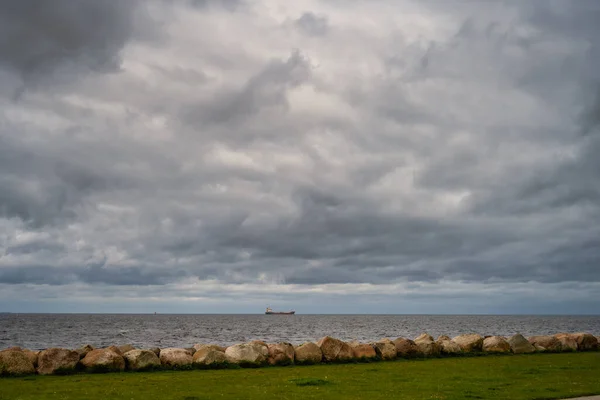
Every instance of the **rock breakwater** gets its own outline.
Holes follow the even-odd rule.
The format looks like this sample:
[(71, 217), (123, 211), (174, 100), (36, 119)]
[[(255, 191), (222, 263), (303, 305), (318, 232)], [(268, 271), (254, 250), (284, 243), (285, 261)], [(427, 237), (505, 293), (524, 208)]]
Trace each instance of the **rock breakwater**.
[(109, 372), (178, 369), (244, 367), (258, 367), (272, 365), (282, 365), (393, 360), (399, 358), (426, 358), (481, 354), (518, 354), (540, 352), (600, 351), (600, 339), (588, 333), (560, 333), (555, 335), (533, 336), (526, 338), (519, 334), (510, 337), (494, 336), (483, 336), (476, 334), (461, 335), (451, 339), (442, 335), (436, 340), (425, 332), (413, 340), (401, 337), (394, 339), (384, 338), (372, 343), (346, 342), (327, 336), (315, 342), (307, 342), (297, 346), (287, 343), (268, 344), (261, 341), (255, 341), (233, 345), (226, 348), (208, 344), (196, 344), (189, 348), (137, 349), (128, 344), (96, 349), (88, 344), (74, 350), (55, 348), (37, 351), (15, 347), (0, 350), (0, 376), (13, 376), (33, 374), (65, 374), (83, 372)]

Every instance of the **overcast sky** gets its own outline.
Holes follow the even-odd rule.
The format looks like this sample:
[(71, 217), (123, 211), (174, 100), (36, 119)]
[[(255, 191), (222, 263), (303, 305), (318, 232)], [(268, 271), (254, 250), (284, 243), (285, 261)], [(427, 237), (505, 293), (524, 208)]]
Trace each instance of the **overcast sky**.
[(261, 313), (266, 306), (306, 313), (600, 313), (600, 2), (596, 0), (559, 1), (357, 0), (148, 0), (0, 0), (0, 312), (218, 312)]

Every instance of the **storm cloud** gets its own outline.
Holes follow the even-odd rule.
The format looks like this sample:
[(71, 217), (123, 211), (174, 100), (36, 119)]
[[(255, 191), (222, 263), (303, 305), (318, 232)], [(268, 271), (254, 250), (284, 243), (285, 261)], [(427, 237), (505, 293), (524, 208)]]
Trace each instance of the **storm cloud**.
[(127, 310), (145, 310), (150, 301), (181, 312), (229, 311), (248, 311), (268, 304), (294, 307), (301, 312), (318, 312), (323, 301), (331, 305), (327, 312), (597, 312), (600, 296), (600, 26), (600, 5), (595, 1), (560, 2), (376, 1), (370, 3), (309, 0), (285, 4), (269, 1), (52, 1), (0, 1), (0, 307), (9, 311), (68, 310), (71, 305), (89, 304), (92, 310), (119, 311), (118, 302), (130, 303)]

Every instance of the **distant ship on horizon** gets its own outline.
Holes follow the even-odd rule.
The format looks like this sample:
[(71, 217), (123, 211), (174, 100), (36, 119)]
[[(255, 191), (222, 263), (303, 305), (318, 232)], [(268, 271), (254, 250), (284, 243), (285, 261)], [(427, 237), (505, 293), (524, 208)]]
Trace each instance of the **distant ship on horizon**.
[(273, 311), (270, 307), (267, 307), (265, 313), (267, 315), (294, 315), (295, 313), (295, 311), (294, 310), (282, 312)]

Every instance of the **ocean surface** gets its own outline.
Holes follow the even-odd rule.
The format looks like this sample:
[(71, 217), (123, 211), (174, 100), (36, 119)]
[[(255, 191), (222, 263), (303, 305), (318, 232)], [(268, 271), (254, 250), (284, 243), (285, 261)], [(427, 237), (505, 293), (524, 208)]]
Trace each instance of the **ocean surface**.
[(32, 349), (43, 349), (51, 347), (76, 348), (88, 343), (96, 347), (112, 345), (131, 344), (138, 348), (161, 347), (189, 347), (197, 343), (209, 343), (227, 346), (252, 340), (263, 340), (270, 343), (282, 341), (298, 344), (307, 341), (315, 341), (326, 335), (346, 340), (372, 341), (385, 337), (393, 338), (402, 337), (414, 338), (425, 331), (435, 337), (443, 334), (451, 336), (468, 333), (478, 333), (482, 335), (501, 335), (506, 336), (520, 333), (524, 335), (551, 334), (562, 332), (587, 332), (600, 336), (600, 316), (547, 316), (437, 315), (223, 315), (205, 314), (201, 315), (143, 314), (0, 314), (0, 349), (13, 346), (19, 346)]

